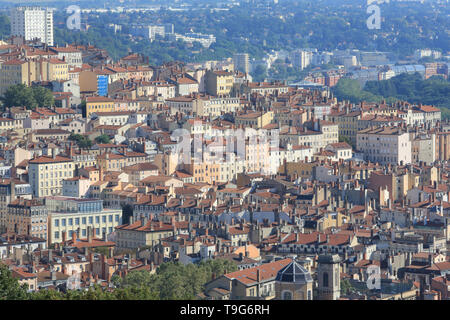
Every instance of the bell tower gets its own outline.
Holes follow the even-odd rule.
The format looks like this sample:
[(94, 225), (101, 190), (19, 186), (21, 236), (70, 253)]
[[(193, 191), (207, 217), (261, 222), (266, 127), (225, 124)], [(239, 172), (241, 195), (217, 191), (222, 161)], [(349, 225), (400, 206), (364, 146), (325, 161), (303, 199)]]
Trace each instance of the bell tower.
[(340, 295), (340, 264), (341, 260), (338, 254), (332, 255), (320, 255), (318, 259), (318, 267), (317, 271), (318, 281), (318, 300), (335, 300), (339, 299)]

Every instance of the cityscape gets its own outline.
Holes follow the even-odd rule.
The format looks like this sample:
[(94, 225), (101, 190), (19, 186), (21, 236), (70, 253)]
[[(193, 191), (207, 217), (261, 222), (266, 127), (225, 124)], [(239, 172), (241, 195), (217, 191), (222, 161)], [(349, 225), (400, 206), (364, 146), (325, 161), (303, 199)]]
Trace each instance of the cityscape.
[[(269, 315), (269, 308), (279, 300), (450, 300), (450, 26), (448, 1), (240, 0), (213, 2), (205, 0), (159, 1), (119, 0), (73, 3), (66, 1), (0, 1), (0, 300), (184, 300), (203, 304), (183, 304), (176, 312), (180, 316), (255, 315)], [(224, 304), (228, 301), (251, 301), (255, 305)]]

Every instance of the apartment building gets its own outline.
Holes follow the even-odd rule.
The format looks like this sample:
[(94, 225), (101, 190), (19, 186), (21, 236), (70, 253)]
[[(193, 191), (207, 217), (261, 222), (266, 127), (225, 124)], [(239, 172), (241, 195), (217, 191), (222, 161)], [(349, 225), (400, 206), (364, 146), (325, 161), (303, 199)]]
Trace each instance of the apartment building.
[(292, 62), (293, 66), (302, 70), (309, 66), (311, 64), (313, 56), (313, 52), (304, 50), (295, 50), (291, 55)]
[(237, 113), (240, 109), (240, 102), (239, 98), (231, 97), (210, 97), (212, 96), (202, 97), (200, 96), (194, 105), (192, 110), (194, 115), (201, 117), (217, 117), (223, 114), (228, 113)]
[(89, 97), (87, 98), (86, 99), (86, 118), (89, 118), (93, 113), (102, 112), (111, 112), (115, 111), (115, 104), (113, 99), (105, 97)]
[(439, 108), (431, 106), (426, 106), (420, 105), (418, 106), (408, 106), (408, 108), (403, 108), (406, 110), (398, 111), (398, 117), (404, 119), (407, 125), (416, 126), (425, 125), (430, 126), (434, 126), (437, 122), (441, 120), (441, 112)]
[(371, 128), (363, 129), (357, 133), (357, 147), (356, 149), (364, 154), (364, 160), (379, 163), (383, 165), (388, 164), (408, 164), (412, 162), (412, 152), (410, 134), (406, 131), (404, 127), (390, 127)]
[(53, 156), (39, 156), (29, 161), (29, 179), (33, 192), (33, 197), (40, 197), (54, 195), (58, 195), (62, 193), (63, 184), (63, 180), (73, 177), (75, 166), (72, 159), (57, 155), (53, 152)]
[(48, 81), (56, 81), (69, 80), (69, 76), (68, 72), (69, 68), (69, 64), (66, 62), (62, 60), (56, 59), (49, 59), (47, 63), (48, 69)]
[(68, 64), (65, 62), (54, 58), (50, 59), (43, 59), (45, 58), (35, 59), (28, 58), (24, 59), (15, 59), (3, 62), (0, 67), (0, 94), (3, 94), (10, 86), (18, 84), (24, 84), (30, 87), (34, 81), (50, 81), (67, 80), (69, 79), (68, 70)]
[(407, 191), (419, 185), (420, 180), (419, 177), (408, 172), (402, 173), (386, 173), (375, 171), (370, 174), (368, 181), (368, 186), (374, 190), (379, 190), (379, 188), (386, 188), (389, 193), (391, 201), (396, 201), (406, 197)]
[(95, 199), (85, 199), (69, 197), (55, 196), (45, 198), (45, 203), (48, 213), (49, 244), (56, 243), (60, 243), (63, 239), (63, 232), (70, 238), (75, 231), (78, 237), (85, 238), (88, 236), (88, 227), (94, 230), (96, 237), (101, 238), (106, 237), (114, 232), (115, 228), (121, 224), (122, 220), (122, 209), (103, 209), (103, 200)]
[(352, 144), (356, 145), (356, 135), (359, 129), (358, 126), (358, 121), (362, 116), (362, 111), (353, 111), (351, 112), (341, 111), (339, 112), (332, 112), (328, 115), (328, 119), (332, 122), (338, 124), (339, 131), (339, 135), (351, 139)]
[(131, 220), (129, 224), (121, 225), (116, 228), (116, 247), (119, 249), (134, 249), (146, 246), (156, 246), (162, 238), (166, 238), (174, 235), (174, 225), (164, 223), (161, 221), (152, 221), (145, 218), (139, 219), (134, 222), (131, 216)]
[(12, 232), (18, 234), (47, 239), (47, 224), (48, 212), (46, 207), (40, 200), (36, 199), (28, 200), (20, 198), (19, 199), (12, 201), (8, 206), (5, 220), (7, 232)]
[(59, 60), (62, 60), (66, 62), (72, 68), (81, 68), (83, 63), (82, 60), (82, 52), (79, 50), (75, 48), (68, 46), (64, 47), (55, 47), (49, 48), (50, 51), (56, 53)]
[(53, 30), (53, 9), (37, 7), (17, 7), (12, 10), (10, 15), (11, 23), (11, 36), (22, 36), (26, 40), (40, 39), (41, 41), (49, 46), (53, 46), (54, 37)]
[(28, 183), (22, 181), (11, 179), (1, 179), (0, 182), (0, 233), (6, 232), (6, 217), (8, 210), (8, 205), (13, 201), (20, 197), (21, 199), (31, 200), (32, 196), (31, 187)]
[(198, 81), (189, 77), (183, 76), (175, 79), (171, 79), (168, 81), (174, 84), (175, 84), (177, 89), (176, 92), (177, 95), (182, 96), (193, 94), (199, 92), (199, 86)]
[(247, 74), (250, 72), (249, 55), (246, 53), (237, 53), (233, 55), (233, 58), (234, 70), (237, 70)]
[(312, 153), (318, 153), (328, 145), (338, 143), (339, 139), (338, 129), (338, 125), (327, 121), (316, 120), (305, 124), (303, 128), (297, 128), (293, 127), (280, 131), (280, 145), (284, 147), (290, 144), (294, 146), (297, 145), (303, 145), (312, 148)]
[(0, 118), (0, 132), (2, 132), (10, 130), (19, 129), (23, 128), (23, 123), (24, 121), (20, 119)]
[(152, 82), (145, 81), (141, 81), (137, 89), (137, 96), (154, 96), (160, 99), (167, 99), (176, 97), (176, 92), (177, 88), (175, 84), (170, 83), (166, 81), (150, 81)]
[(178, 96), (180, 97), (176, 97), (165, 99), (165, 101), (169, 108), (170, 112), (170, 114), (174, 115), (178, 113), (181, 113), (185, 115), (193, 115), (194, 105), (197, 101), (196, 100), (193, 96)]
[(30, 85), (32, 81), (36, 80), (35, 75), (35, 67), (31, 60), (9, 60), (1, 64), (0, 77), (0, 94), (4, 94), (7, 89), (12, 85), (21, 84)]
[(305, 161), (307, 159), (312, 159), (313, 155), (312, 148), (307, 146), (299, 145), (292, 146), (291, 144), (287, 144), (286, 148), (278, 147), (274, 147), (270, 148), (270, 174), (277, 174), (279, 170), (280, 166), (281, 166), (285, 163), (297, 163), (301, 161)]
[(299, 127), (303, 125), (303, 123), (307, 121), (307, 114), (308, 113), (303, 110), (294, 109), (294, 110), (287, 108), (282, 108), (284, 109), (279, 109), (275, 111), (274, 116), (274, 123), (278, 124), (279, 127), (288, 126), (290, 126)]
[(159, 170), (157, 166), (152, 163), (139, 163), (129, 166), (124, 167), (123, 166), (122, 171), (128, 174), (128, 181), (135, 186), (138, 186), (140, 181), (144, 179), (149, 176), (155, 176), (159, 175)]
[(450, 160), (450, 131), (444, 131), (442, 132), (437, 132), (436, 135), (436, 148), (435, 146), (437, 160), (442, 161)]
[(88, 178), (84, 177), (73, 177), (75, 178), (71, 178), (63, 180), (63, 188), (62, 195), (64, 196), (80, 198), (86, 196), (88, 191), (91, 184), (91, 182)]
[(235, 119), (235, 123), (236, 127), (247, 128), (260, 129), (269, 124), (273, 121), (274, 117), (274, 115), (273, 111), (269, 111), (264, 113), (262, 112), (258, 112), (246, 113), (238, 115), (236, 115)]
[(419, 163), (421, 162), (427, 164), (432, 164), (437, 159), (436, 146), (436, 134), (433, 133), (429, 134), (422, 133), (424, 134), (418, 134), (417, 133), (415, 137), (411, 137), (412, 151), (412, 163)]
[(258, 93), (264, 96), (267, 95), (277, 95), (281, 94), (286, 93), (289, 91), (289, 86), (285, 85), (286, 84), (276, 82), (272, 83), (266, 82), (252, 82), (247, 84), (247, 89), (250, 94)]
[(233, 87), (233, 82), (234, 80), (233, 73), (231, 72), (219, 70), (211, 71), (213, 70), (208, 70), (205, 75), (206, 93), (210, 95), (217, 96), (229, 95)]

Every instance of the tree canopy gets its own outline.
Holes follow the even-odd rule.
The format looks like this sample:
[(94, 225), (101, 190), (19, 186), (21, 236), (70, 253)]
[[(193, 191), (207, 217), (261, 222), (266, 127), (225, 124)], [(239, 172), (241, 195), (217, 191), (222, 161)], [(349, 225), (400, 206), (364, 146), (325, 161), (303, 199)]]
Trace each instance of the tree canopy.
[(4, 94), (0, 99), (3, 103), (4, 107), (24, 106), (28, 109), (33, 110), (39, 107), (49, 107), (54, 105), (54, 98), (52, 92), (47, 88), (42, 87), (38, 86), (32, 87), (28, 87), (23, 84), (18, 84), (9, 87)]
[(111, 140), (108, 135), (104, 134), (101, 135), (96, 137), (95, 140), (96, 143), (106, 144), (111, 142)]
[(252, 77), (254, 82), (260, 82), (264, 81), (267, 76), (267, 68), (263, 65), (257, 65), (255, 69), (251, 74)]
[(20, 285), (17, 279), (12, 277), (12, 273), (6, 265), (0, 264), (0, 300), (23, 300), (27, 298), (27, 285)]
[(413, 103), (420, 103), (428, 105), (433, 105), (439, 107), (450, 107), (450, 82), (442, 77), (438, 76), (434, 76), (424, 80), (419, 73), (411, 74), (404, 73), (384, 81), (368, 81), (364, 87), (364, 91), (387, 98), (393, 98), (406, 101)]
[(358, 103), (363, 101), (380, 103), (383, 99), (388, 103), (392, 103), (399, 100), (418, 104), (433, 105), (441, 109), (443, 118), (450, 117), (449, 107), (450, 109), (450, 81), (438, 76), (434, 76), (424, 80), (419, 73), (411, 74), (403, 73), (388, 80), (376, 81), (367, 81), (362, 90), (357, 80), (345, 78), (340, 79), (336, 86), (331, 89), (338, 100), (348, 100), (353, 103)]
[(92, 145), (92, 141), (85, 136), (78, 134), (71, 133), (68, 139), (76, 142), (79, 147), (85, 149), (87, 149), (91, 147)]
[(117, 276), (113, 276), (111, 281), (116, 288), (103, 288), (99, 285), (95, 285), (86, 290), (69, 290), (66, 292), (62, 292), (51, 289), (42, 289), (38, 291), (28, 293), (26, 285), (20, 286), (18, 280), (11, 276), (11, 272), (5, 265), (0, 265), (0, 300), (114, 300), (173, 300), (184, 299), (191, 300), (196, 299), (196, 295), (203, 291), (205, 285), (215, 277), (219, 277), (226, 272), (232, 272), (237, 270), (237, 266), (233, 262), (222, 259), (216, 259), (199, 262), (199, 264), (192, 264), (184, 265), (177, 262), (170, 262), (161, 264), (153, 275), (147, 270), (133, 271), (129, 272), (125, 278), (121, 278)]

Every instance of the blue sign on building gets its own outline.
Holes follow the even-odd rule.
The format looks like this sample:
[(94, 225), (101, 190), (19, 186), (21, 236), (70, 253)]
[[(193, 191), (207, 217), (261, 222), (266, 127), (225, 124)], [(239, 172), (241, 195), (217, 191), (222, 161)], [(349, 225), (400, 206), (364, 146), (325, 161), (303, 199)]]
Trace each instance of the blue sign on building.
[(97, 75), (97, 91), (99, 96), (107, 96), (108, 92), (108, 77), (105, 75)]

